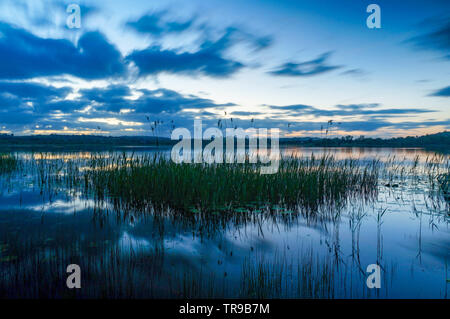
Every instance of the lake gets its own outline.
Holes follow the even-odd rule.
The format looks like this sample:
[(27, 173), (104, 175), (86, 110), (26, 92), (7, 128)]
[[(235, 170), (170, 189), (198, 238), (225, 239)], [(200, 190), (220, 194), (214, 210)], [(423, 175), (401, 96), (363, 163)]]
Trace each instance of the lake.
[[(211, 215), (175, 212), (166, 207), (154, 207), (141, 211), (131, 208), (126, 210), (114, 204), (114, 198), (101, 198), (56, 180), (51, 187), (39, 182), (41, 165), (53, 166), (55, 174), (70, 174), (70, 161), (76, 161), (80, 172), (84, 170), (83, 161), (92, 157), (90, 152), (35, 153), (20, 151), (13, 153), (22, 164), (21, 169), (0, 175), (0, 298), (57, 298), (192, 298), (196, 297), (259, 298), (447, 298), (450, 275), (448, 265), (450, 253), (449, 200), (436, 186), (432, 177), (448, 172), (448, 156), (419, 149), (347, 148), (304, 148), (290, 147), (282, 150), (283, 154), (301, 158), (330, 155), (338, 161), (354, 159), (361, 167), (374, 160), (379, 161), (382, 171), (370, 197), (350, 196), (337, 205), (320, 206), (314, 213), (274, 206), (264, 209), (239, 209), (223, 218), (220, 212)], [(78, 264), (81, 268), (82, 288), (70, 290), (66, 286), (68, 264)], [(375, 263), (381, 267), (381, 288), (369, 289), (366, 283), (368, 277), (367, 266)], [(158, 151), (125, 149), (126, 156), (138, 156)], [(102, 152), (103, 157), (113, 156), (111, 152)]]

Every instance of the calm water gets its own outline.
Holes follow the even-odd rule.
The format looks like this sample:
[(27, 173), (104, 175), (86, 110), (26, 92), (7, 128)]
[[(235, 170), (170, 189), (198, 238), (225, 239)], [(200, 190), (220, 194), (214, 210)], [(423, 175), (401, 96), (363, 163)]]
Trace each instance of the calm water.
[[(378, 194), (374, 200), (351, 200), (339, 211), (323, 211), (312, 217), (299, 214), (264, 215), (252, 214), (241, 218), (208, 224), (192, 217), (184, 218), (170, 213), (148, 214), (128, 213), (126, 217), (106, 203), (99, 204), (92, 198), (60, 187), (50, 191), (39, 188), (32, 173), (0, 177), (0, 283), (0, 297), (28, 296), (33, 297), (198, 297), (268, 297), (401, 298), (447, 298), (450, 275), (449, 205), (444, 198), (431, 192), (427, 177), (419, 171), (418, 178), (406, 177), (395, 184), (382, 175), (378, 188)], [(356, 158), (363, 163), (374, 158), (401, 163), (399, 167), (412, 165), (418, 156), (418, 167), (422, 166), (434, 153), (416, 149), (350, 149), (292, 148), (283, 152), (304, 156), (332, 153), (337, 159)], [(76, 292), (64, 293), (66, 276), (65, 267), (69, 262), (78, 263), (82, 266), (83, 288)], [(368, 289), (366, 285), (368, 264), (379, 264), (381, 268), (381, 289)], [(90, 157), (90, 153), (54, 153), (46, 160), (53, 161)], [(22, 159), (40, 158), (38, 154), (18, 152)], [(19, 284), (15, 281), (18, 275), (28, 279)], [(35, 283), (36, 278), (42, 278), (42, 283)]]

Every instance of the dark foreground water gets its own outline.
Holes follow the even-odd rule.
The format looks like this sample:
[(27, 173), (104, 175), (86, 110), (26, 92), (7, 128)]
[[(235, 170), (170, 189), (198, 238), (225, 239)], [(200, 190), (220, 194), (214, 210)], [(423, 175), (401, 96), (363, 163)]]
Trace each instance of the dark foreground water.
[[(63, 298), (221, 297), (328, 298), (447, 298), (450, 275), (449, 203), (444, 197), (431, 190), (430, 182), (424, 168), (435, 154), (420, 150), (392, 149), (328, 149), (298, 148), (285, 151), (300, 156), (318, 155), (331, 152), (337, 159), (358, 158), (362, 164), (367, 160), (377, 158), (389, 164), (391, 173), (381, 175), (376, 199), (352, 199), (340, 209), (329, 208), (311, 215), (282, 210), (277, 214), (237, 212), (235, 218), (205, 220), (198, 216), (174, 214), (170, 212), (119, 212), (107, 202), (100, 202), (60, 185), (50, 190), (40, 187), (31, 173), (0, 175), (0, 297)], [(70, 290), (66, 287), (66, 266), (72, 263), (80, 265), (82, 274), (82, 289)], [(369, 289), (366, 284), (368, 264), (378, 264), (381, 268), (381, 289)], [(46, 161), (63, 161), (90, 157), (90, 153), (53, 153), (46, 156)], [(39, 159), (40, 155), (19, 151), (18, 156), (26, 160)], [(404, 172), (417, 160), (417, 168), (413, 177)]]

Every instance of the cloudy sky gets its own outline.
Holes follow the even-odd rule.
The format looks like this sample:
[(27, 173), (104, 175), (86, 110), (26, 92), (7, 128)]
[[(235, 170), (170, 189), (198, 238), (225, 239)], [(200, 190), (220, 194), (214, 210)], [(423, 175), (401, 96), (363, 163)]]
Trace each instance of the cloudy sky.
[[(329, 121), (334, 120), (330, 134), (381, 137), (428, 134), (450, 129), (450, 2), (446, 0), (370, 0), (188, 0), (139, 1), (133, 0), (83, 1), (37, 1), (0, 0), (0, 133), (13, 133), (19, 135), (60, 133), (67, 134), (152, 135), (152, 122), (157, 121), (157, 134), (168, 136), (173, 127), (191, 127), (194, 119), (202, 119), (205, 126), (217, 126), (220, 119), (222, 127), (278, 127), (284, 136), (320, 136)], [(373, 2), (381, 7), (381, 29), (368, 29), (366, 7)], [(67, 6), (72, 3), (81, 5), (81, 28), (67, 27)]]

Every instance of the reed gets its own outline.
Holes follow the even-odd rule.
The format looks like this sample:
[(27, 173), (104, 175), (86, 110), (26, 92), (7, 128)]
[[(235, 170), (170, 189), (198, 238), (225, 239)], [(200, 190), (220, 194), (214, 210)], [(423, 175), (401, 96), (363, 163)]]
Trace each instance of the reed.
[(0, 154), (0, 174), (3, 174), (12, 172), (18, 168), (19, 161), (16, 157), (10, 154)]
[(285, 157), (280, 160), (279, 171), (275, 174), (261, 175), (258, 164), (176, 164), (162, 156), (154, 155), (128, 158), (124, 156), (98, 157), (91, 159), (85, 178), (85, 189), (92, 191), (98, 199), (111, 198), (137, 209), (141, 209), (149, 205), (164, 206), (191, 212), (206, 212), (229, 211), (244, 212), (249, 209), (259, 209), (266, 207), (277, 209), (288, 209), (300, 207), (310, 210), (316, 210), (323, 205), (339, 205), (353, 196), (366, 197), (375, 192), (378, 180), (379, 161), (371, 162), (364, 166), (359, 166), (355, 160), (339, 161), (330, 156), (303, 158)]
[(450, 172), (446, 172), (448, 173), (444, 173), (439, 176), (439, 180), (440, 188), (444, 197), (446, 200), (450, 200)]

